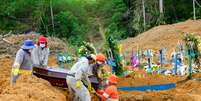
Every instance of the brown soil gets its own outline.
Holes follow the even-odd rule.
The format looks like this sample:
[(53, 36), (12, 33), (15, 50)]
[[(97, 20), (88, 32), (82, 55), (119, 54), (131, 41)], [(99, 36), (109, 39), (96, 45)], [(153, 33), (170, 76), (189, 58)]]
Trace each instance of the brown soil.
[[(135, 77), (131, 78), (121, 78), (121, 79), (118, 85), (120, 87), (133, 86), (146, 85), (159, 84), (172, 83), (176, 83), (177, 87), (174, 89), (167, 90), (163, 91), (144, 91), (146, 92), (138, 91), (120, 91), (120, 100), (123, 101), (201, 101), (201, 93), (200, 87), (201, 89), (201, 83), (200, 81), (190, 80), (186, 80), (185, 81), (186, 77), (173, 76), (153, 75), (145, 75), (145, 77), (141, 76), (138, 73)], [(156, 50), (162, 48), (166, 48), (168, 57), (169, 58), (172, 51), (175, 48), (178, 41), (181, 41), (185, 33), (193, 32), (199, 36), (201, 35), (201, 20), (194, 21), (190, 20), (187, 21), (171, 25), (164, 25), (153, 28), (141, 34), (134, 38), (129, 38), (127, 39), (122, 41), (124, 51), (126, 50), (130, 52), (131, 53), (132, 48), (136, 52), (137, 47), (138, 47), (144, 50), (147, 48)], [(201, 74), (199, 73), (200, 74), (195, 74), (194, 73), (193, 78), (200, 78)]]
[(141, 34), (136, 37), (132, 38), (128, 38), (128, 39), (122, 41), (124, 51), (127, 50), (130, 52), (131, 52), (133, 48), (136, 52), (137, 47), (138, 47), (144, 50), (147, 48), (156, 50), (162, 48), (166, 48), (167, 50), (167, 54), (169, 59), (170, 57), (170, 55), (173, 49), (175, 48), (178, 41), (181, 41), (185, 33), (195, 33), (195, 34), (200, 36), (201, 34), (201, 20), (195, 20), (197, 21), (189, 20), (187, 21), (175, 24), (169, 25), (163, 25), (155, 27)]
[[(69, 96), (68, 90), (67, 88), (63, 88), (57, 87), (52, 86), (48, 81), (38, 78), (34, 76), (31, 77), (23, 75), (18, 79), (16, 85), (12, 87), (10, 84), (10, 75), (11, 67), (13, 63), (13, 58), (4, 56), (6, 57), (4, 57), (0, 58), (0, 65), (1, 63), (0, 69), (1, 73), (0, 74), (0, 101), (71, 101), (69, 100), (68, 100), (70, 95)], [(55, 56), (50, 56), (49, 61), (49, 66), (57, 67), (56, 60)], [(92, 96), (93, 101), (98, 101), (97, 98), (98, 100), (97, 96), (93, 95)]]
[[(138, 91), (119, 91), (120, 95), (120, 101), (200, 101), (201, 95), (201, 82), (193, 80), (185, 81), (185, 78), (186, 77), (174, 76), (152, 75), (146, 75), (145, 77), (139, 76), (136, 75), (135, 77), (123, 78), (122, 77), (118, 85), (118, 87), (136, 86), (145, 85), (161, 84), (170, 83), (177, 83), (177, 87), (178, 88), (169, 90), (161, 91), (144, 91), (146, 92)], [(13, 59), (9, 57), (5, 57), (0, 59), (0, 65), (1, 63), (0, 72), (1, 70), (0, 79), (0, 101), (54, 101), (71, 101), (67, 99), (69, 98), (69, 96), (67, 90), (62, 88), (56, 87), (51, 86), (50, 83), (45, 80), (40, 79), (34, 76), (32, 77), (22, 76), (17, 82), (16, 86), (12, 87), (11, 87), (9, 83), (10, 79), (10, 72)], [(56, 65), (55, 58), (52, 56), (50, 56), (50, 60), (54, 61), (50, 65), (55, 66)], [(201, 74), (195, 74), (194, 73), (193, 78), (200, 78)], [(93, 96), (93, 100), (91, 101), (98, 101), (96, 96), (94, 94)], [(179, 83), (179, 81), (184, 81), (184, 82)]]
[(53, 55), (50, 55), (48, 61), (48, 66), (53, 67), (58, 67), (57, 62), (57, 57)]
[[(121, 87), (131, 86), (150, 85), (160, 84), (171, 83), (176, 83), (177, 88), (168, 90), (160, 91), (120, 91), (120, 100), (123, 101), (201, 101), (201, 83), (200, 81), (190, 80), (186, 80), (186, 77), (164, 76), (149, 75), (148, 77), (141, 78), (137, 77), (133, 78), (122, 78), (119, 83), (118, 86)], [(197, 74), (193, 75), (194, 78), (198, 78), (201, 77), (201, 74)]]
[[(0, 58), (0, 101), (70, 101), (68, 99), (70, 95), (66, 89), (51, 86), (50, 83), (45, 80), (32, 76), (33, 77), (21, 76), (18, 80), (16, 86), (12, 87), (10, 85), (10, 73), (11, 67), (13, 63), (13, 56), (5, 55), (16, 52), (19, 47), (22, 43), (22, 41), (28, 38), (34, 38), (36, 35), (20, 35), (20, 37), (15, 36), (11, 36), (6, 39), (12, 43), (4, 43), (5, 42), (1, 40), (0, 42), (5, 44), (0, 44), (0, 55), (2, 55)], [(149, 75), (141, 73), (137, 73), (134, 77), (122, 78), (120, 80), (118, 87), (136, 86), (147, 85), (163, 84), (170, 83), (177, 83), (177, 88), (173, 89), (161, 91), (119, 91), (120, 95), (120, 101), (201, 101), (201, 82), (194, 80), (186, 80), (185, 81), (186, 77), (175, 76), (153, 75)], [(145, 48), (160, 48), (165, 46), (168, 50), (169, 54), (175, 46), (178, 40), (182, 38), (184, 32), (194, 32), (201, 35), (201, 20), (193, 21), (189, 20), (189, 21), (171, 25), (165, 25), (154, 28), (140, 35), (135, 38), (130, 38), (124, 41), (122, 41), (124, 46), (123, 49), (127, 49), (131, 50), (132, 48), (136, 49), (137, 45), (138, 46), (144, 49)], [(49, 46), (56, 50), (58, 49), (62, 49), (66, 46), (61, 45), (59, 39), (54, 39), (57, 40), (54, 44)], [(49, 66), (57, 67), (56, 60), (56, 55), (50, 56), (49, 61)], [(193, 78), (201, 78), (201, 73), (197, 74), (193, 74)], [(93, 101), (98, 101), (96, 96), (93, 94)], [(105, 68), (109, 71), (112, 71), (108, 68)], [(50, 42), (51, 44), (51, 39), (48, 39)], [(14, 50), (9, 50), (12, 48)]]
[[(34, 76), (30, 77), (25, 76), (21, 76), (17, 82), (16, 86), (12, 87), (10, 85), (10, 73), (14, 58), (16, 52), (23, 43), (24, 40), (29, 39), (35, 40), (35, 39), (39, 37), (39, 35), (35, 34), (30, 34), (26, 35), (12, 35), (8, 37), (0, 39), (0, 65), (1, 63), (0, 69), (1, 73), (0, 74), (0, 101), (49, 101), (67, 101), (68, 95), (67, 89), (63, 89), (51, 86), (50, 83), (45, 80), (41, 79), (38, 78)], [(51, 53), (55, 53), (59, 50), (64, 51), (66, 46), (63, 41), (60, 40), (56, 38), (48, 38), (48, 42), (49, 42), (48, 46), (50, 47)], [(51, 55), (49, 59), (49, 63), (48, 66), (54, 67), (58, 67), (56, 59), (56, 55)]]
[(25, 76), (21, 76), (18, 80), (16, 85), (14, 87), (10, 86), (10, 82), (9, 84), (10, 78), (10, 72), (12, 64), (12, 62), (13, 62), (11, 58), (3, 58), (5, 59), (0, 59), (0, 65), (1, 63), (0, 72), (1, 70), (0, 77), (0, 101), (66, 101), (66, 96), (61, 92), (52, 86), (51, 87), (50, 83), (45, 80), (40, 79), (34, 76), (30, 77)]
[[(36, 42), (36, 39), (39, 38), (40, 35), (38, 34), (23, 34), (19, 35), (12, 35), (4, 38), (0, 38), (0, 55), (4, 54), (2, 55), (8, 54), (14, 56), (17, 51), (23, 43), (24, 41), (25, 40), (30, 39)], [(49, 37), (47, 38), (48, 42), (48, 47), (50, 48), (51, 52), (52, 53), (56, 53), (60, 51), (65, 51), (67, 46), (64, 41), (61, 40), (57, 38), (51, 37)]]
[(121, 78), (119, 83), (118, 84), (119, 87), (135, 86), (151, 85), (164, 84), (171, 83), (175, 83), (179, 81), (184, 80), (187, 78), (185, 77), (173, 76), (157, 75), (147, 75), (144, 77), (141, 75), (136, 75), (135, 77), (123, 78)]

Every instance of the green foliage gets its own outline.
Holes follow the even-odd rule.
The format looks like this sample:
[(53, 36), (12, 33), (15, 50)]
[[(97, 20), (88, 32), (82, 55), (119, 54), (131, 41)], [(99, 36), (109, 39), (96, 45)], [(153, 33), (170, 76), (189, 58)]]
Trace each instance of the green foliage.
[[(158, 25), (165, 24), (170, 24), (175, 23), (189, 19), (193, 17), (193, 13), (192, 0), (163, 0), (164, 8), (164, 13), (162, 14), (160, 14), (159, 9), (159, 0), (144, 0), (145, 4), (146, 20), (145, 18), (146, 22), (145, 30), (144, 29), (143, 23), (142, 4), (142, 0), (123, 0), (126, 1), (132, 1), (131, 8), (133, 12), (131, 12), (132, 18), (132, 20), (130, 24), (132, 27), (133, 32), (134, 36), (144, 31), (148, 30), (148, 29)], [(196, 5), (196, 14), (197, 18), (200, 18), (200, 10), (201, 8)]]
[(113, 38), (109, 33), (108, 31), (106, 34), (106, 49), (110, 49), (111, 51), (112, 56), (115, 61), (116, 65), (115, 74), (119, 76), (122, 75), (123, 71), (124, 73), (123, 65), (121, 61), (121, 59), (119, 51), (119, 46), (116, 39), (115, 41)]
[[(196, 54), (199, 53), (200, 53), (199, 50), (198, 46), (200, 43), (198, 39), (200, 39), (193, 34), (194, 33), (189, 33), (188, 35), (187, 33), (183, 39), (185, 43), (186, 47), (188, 51), (188, 55), (192, 55), (190, 53), (190, 49), (192, 49), (192, 52)], [(199, 59), (200, 55), (195, 55), (193, 58), (197, 65), (200, 66), (200, 60)]]
[[(38, 0), (3, 0), (1, 1), (0, 10), (0, 29), (3, 29), (5, 31), (15, 30), (12, 32), (22, 32), (26, 30), (30, 29), (30, 25), (32, 25), (32, 23), (31, 23), (33, 19), (32, 18), (33, 14), (32, 11), (36, 10), (37, 6), (36, 3), (37, 5)], [(32, 4), (31, 6), (29, 5)]]
[[(56, 0), (58, 1), (53, 1), (53, 5), (54, 15), (54, 30), (53, 27), (51, 17), (49, 14), (50, 12), (49, 10), (45, 11), (44, 10), (44, 14), (42, 17), (39, 28), (39, 32), (44, 33), (42, 34), (47, 34), (51, 36), (55, 36), (63, 39), (67, 39), (68, 43), (72, 45), (77, 45), (81, 44), (81, 42), (87, 39), (86, 37), (87, 29), (85, 25), (84, 19), (83, 19), (85, 15), (84, 16), (85, 12), (84, 9), (80, 7), (79, 6), (80, 1), (76, 0)], [(48, 4), (46, 8), (44, 5), (44, 9), (46, 9), (50, 7)]]
[(96, 55), (97, 53), (95, 47), (94, 48), (93, 44), (86, 42), (82, 42), (82, 46), (80, 47), (78, 51), (80, 51), (78, 53), (80, 57), (83, 56), (87, 56), (91, 54), (92, 54)]
[(55, 33), (60, 33), (56, 35), (58, 36), (56, 37), (64, 37), (68, 39), (69, 39), (73, 36), (78, 38), (77, 33), (80, 33), (80, 36), (82, 36), (82, 27), (79, 23), (77, 19), (74, 15), (69, 12), (61, 12), (57, 14), (57, 16), (56, 14), (54, 18), (55, 24)]
[(127, 11), (127, 8), (125, 4), (122, 0), (97, 0), (97, 8), (98, 16), (101, 16), (102, 20), (100, 20), (104, 22), (104, 26), (108, 29), (109, 29), (110, 32), (108, 33), (111, 33), (115, 39), (122, 39), (127, 37), (128, 29), (128, 27), (123, 20), (124, 13)]
[(166, 22), (169, 23), (174, 23), (179, 21), (183, 21), (192, 17), (193, 15), (193, 11), (192, 0), (169, 0), (165, 1), (164, 5), (166, 10), (165, 11)]
[[(197, 8), (196, 9), (196, 15), (197, 19), (201, 19), (201, 7)], [(200, 3), (201, 3), (201, 2), (200, 1)]]
[[(15, 33), (21, 33), (26, 32), (30, 30), (36, 31), (48, 36), (55, 36), (67, 40), (68, 43), (74, 45), (80, 45), (82, 41), (90, 41), (96, 39), (103, 36), (101, 30), (109, 29), (108, 32), (117, 40), (135, 36), (144, 31), (148, 30), (148, 29), (161, 24), (172, 23), (183, 21), (187, 19), (192, 18), (193, 14), (192, 0), (164, 0), (164, 14), (160, 14), (159, 9), (159, 0), (145, 0), (146, 24), (145, 29), (143, 25), (142, 4), (142, 0), (1, 0), (0, 11), (0, 33), (4, 32), (8, 32), (11, 30)], [(196, 17), (201, 19), (201, 8), (198, 6), (196, 6)], [(53, 23), (52, 21), (51, 12), (50, 8), (52, 7), (53, 11)], [(54, 28), (52, 27), (54, 23)]]

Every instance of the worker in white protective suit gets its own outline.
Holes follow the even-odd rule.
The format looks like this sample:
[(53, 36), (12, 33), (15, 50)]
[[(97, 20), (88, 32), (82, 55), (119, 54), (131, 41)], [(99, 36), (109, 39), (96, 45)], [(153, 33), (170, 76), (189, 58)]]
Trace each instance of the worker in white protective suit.
[[(79, 59), (77, 63), (75, 63), (69, 72), (70, 75), (67, 75), (66, 80), (67, 80), (67, 84), (70, 90), (73, 90), (71, 91), (75, 92), (75, 96), (79, 98), (82, 101), (91, 101), (91, 99), (90, 92), (92, 88), (91, 85), (90, 81), (88, 77), (89, 76), (91, 72), (90, 69), (90, 65), (94, 64), (96, 59), (96, 56), (92, 55), (89, 56), (83, 57), (82, 57)], [(81, 81), (84, 80), (88, 81), (87, 82), (87, 84), (83, 85), (85, 84)], [(87, 85), (88, 87), (88, 88), (84, 86)], [(76, 101), (77, 101), (77, 99), (73, 99)]]
[(48, 63), (48, 59), (49, 53), (48, 43), (46, 38), (42, 36), (41, 37), (40, 35), (39, 40), (36, 44), (36, 48), (34, 48), (32, 52), (32, 56), (33, 66), (38, 67), (47, 67)]

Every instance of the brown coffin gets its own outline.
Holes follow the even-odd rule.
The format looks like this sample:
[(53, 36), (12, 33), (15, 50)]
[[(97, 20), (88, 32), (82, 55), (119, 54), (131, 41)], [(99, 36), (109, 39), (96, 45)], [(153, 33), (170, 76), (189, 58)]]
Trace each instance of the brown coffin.
[(48, 81), (54, 86), (67, 87), (66, 78), (67, 75), (71, 76), (71, 75), (67, 73), (67, 70), (59, 68), (46, 68), (34, 67), (33, 70), (33, 74), (38, 77), (44, 79)]

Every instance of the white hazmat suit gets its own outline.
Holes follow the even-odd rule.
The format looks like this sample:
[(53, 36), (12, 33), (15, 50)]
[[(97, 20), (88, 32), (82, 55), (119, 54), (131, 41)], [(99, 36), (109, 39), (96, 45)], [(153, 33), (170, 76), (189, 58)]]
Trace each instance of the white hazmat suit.
[(75, 76), (67, 76), (66, 78), (68, 87), (69, 87), (74, 91), (76, 96), (80, 98), (81, 101), (91, 101), (91, 97), (89, 92), (87, 88), (84, 85), (82, 81), (81, 84), (80, 88), (76, 88), (76, 81), (81, 80), (86, 80), (88, 83), (89, 85), (90, 83), (88, 76), (91, 74), (89, 63), (89, 60), (85, 57), (83, 57), (81, 58), (80, 59), (76, 64), (75, 63), (69, 72), (69, 74), (73, 74)]

